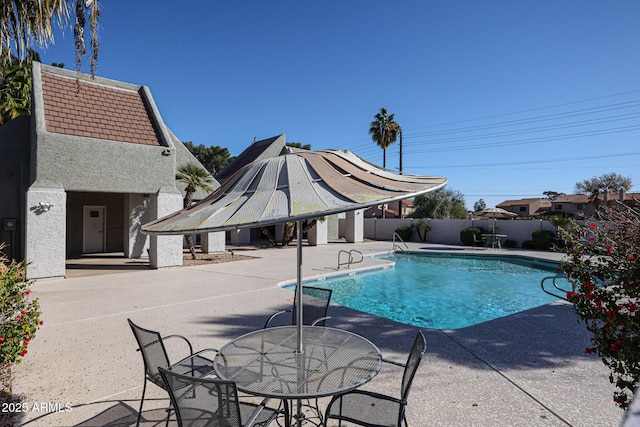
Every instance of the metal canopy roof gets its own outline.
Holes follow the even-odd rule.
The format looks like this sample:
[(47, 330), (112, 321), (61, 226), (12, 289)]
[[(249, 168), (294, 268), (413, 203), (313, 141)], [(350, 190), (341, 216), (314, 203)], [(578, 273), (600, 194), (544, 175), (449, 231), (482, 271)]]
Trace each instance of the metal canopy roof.
[(147, 234), (183, 234), (220, 231), (232, 229), (264, 226), (284, 222), (301, 220), (364, 208), (375, 205), (412, 197), (442, 188), (447, 182), (447, 178), (410, 175), (398, 175), (387, 172), (365, 161), (349, 151), (327, 150), (321, 151), (297, 152), (250, 163), (238, 171), (211, 195), (194, 205), (144, 225), (141, 230)]

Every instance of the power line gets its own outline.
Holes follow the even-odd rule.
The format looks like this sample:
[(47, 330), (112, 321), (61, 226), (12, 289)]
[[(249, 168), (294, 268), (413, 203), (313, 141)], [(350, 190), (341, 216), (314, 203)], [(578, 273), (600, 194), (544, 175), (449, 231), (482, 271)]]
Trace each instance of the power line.
[[(620, 157), (624, 157), (640, 155), (640, 152), (630, 152), (626, 153), (620, 153), (604, 155), (585, 156), (579, 157), (531, 160), (520, 162), (490, 163), (458, 165), (438, 165), (437, 168), (478, 168), (502, 166), (510, 166), (523, 165), (540, 164), (555, 163), (582, 160), (588, 160), (609, 158)], [(420, 166), (412, 167), (410, 166), (405, 169), (433, 169), (433, 166)]]
[(640, 112), (626, 114), (595, 119), (577, 121), (565, 123), (528, 128), (517, 130), (513, 130), (494, 133), (452, 138), (438, 139), (427, 142), (422, 141), (412, 142), (404, 145), (412, 146), (417, 144), (424, 145), (439, 145), (447, 143), (485, 139), (518, 135), (530, 133), (547, 132), (545, 131), (557, 130), (575, 127), (588, 126), (598, 124), (609, 123), (617, 121), (635, 119), (640, 117)]
[[(632, 132), (640, 130), (640, 125), (632, 124), (628, 126), (608, 127), (599, 127), (601, 125), (618, 121), (633, 120), (640, 118), (640, 111), (637, 110), (620, 114), (589, 117), (594, 115), (612, 111), (640, 107), (640, 100), (635, 100), (613, 103), (510, 120), (506, 120), (425, 132), (408, 133), (406, 128), (403, 133), (404, 141), (404, 153), (410, 156), (418, 154), (472, 150), (538, 144), (606, 135)], [(559, 104), (484, 117), (415, 128), (416, 129), (439, 127), (509, 116), (545, 110), (640, 93), (640, 89), (604, 96), (591, 98)], [(350, 148), (363, 157), (375, 157), (382, 159), (382, 150), (373, 142), (363, 138)], [(499, 166), (537, 164), (543, 161), (528, 161), (524, 162), (495, 164)], [(549, 133), (570, 128), (583, 128), (583, 131), (562, 133)], [(397, 159), (398, 155), (395, 150), (387, 149), (387, 159)], [(439, 167), (480, 167), (477, 165), (455, 165)], [(531, 134), (530, 138), (511, 139), (513, 136)], [(547, 122), (539, 126), (522, 127), (522, 125)], [(459, 143), (482, 140), (490, 141), (466, 144)], [(574, 117), (584, 117), (580, 120), (565, 121)], [(491, 129), (499, 130), (496, 132), (482, 132)], [(423, 139), (426, 137), (441, 137), (436, 139)], [(593, 158), (605, 158), (611, 156), (597, 156)], [(438, 145), (447, 145), (443, 147), (433, 147)], [(549, 159), (543, 162), (549, 163)], [(416, 169), (409, 166), (408, 169)]]
[(407, 154), (444, 152), (468, 150), (482, 148), (490, 148), (531, 144), (542, 142), (548, 142), (596, 136), (635, 131), (640, 129), (640, 125), (635, 125), (602, 130), (590, 131), (552, 136), (524, 139), (512, 141), (470, 145), (434, 149), (412, 150), (406, 150)]
[(425, 128), (441, 126), (445, 126), (462, 123), (466, 123), (476, 121), (508, 116), (513, 115), (522, 114), (535, 111), (541, 111), (547, 109), (562, 107), (586, 102), (595, 101), (638, 93), (640, 93), (640, 89), (630, 91), (622, 92), (615, 94), (607, 95), (568, 102), (549, 106), (533, 108), (514, 112), (504, 113), (472, 119), (468, 119), (431, 125), (408, 129), (404, 130), (422, 129)]
[(462, 133), (472, 131), (481, 130), (525, 124), (547, 121), (552, 120), (557, 120), (561, 118), (566, 118), (583, 116), (587, 114), (593, 114), (597, 112), (604, 112), (627, 108), (640, 106), (640, 100), (634, 100), (621, 103), (613, 104), (566, 112), (534, 117), (501, 122), (492, 123), (460, 128), (456, 128), (440, 131), (435, 131), (411, 134), (405, 132), (405, 138), (409, 139), (421, 136), (439, 135), (455, 133)]

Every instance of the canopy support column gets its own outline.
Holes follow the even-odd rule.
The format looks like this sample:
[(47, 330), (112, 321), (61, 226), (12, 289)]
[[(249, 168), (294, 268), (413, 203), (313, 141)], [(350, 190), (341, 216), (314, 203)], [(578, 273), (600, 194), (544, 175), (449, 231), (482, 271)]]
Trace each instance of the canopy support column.
[(302, 284), (302, 235), (303, 237), (302, 228), (302, 220), (298, 220), (296, 223), (297, 233), (297, 271), (296, 294), (296, 314), (297, 336), (297, 353), (301, 354), (304, 353), (302, 332), (303, 326)]

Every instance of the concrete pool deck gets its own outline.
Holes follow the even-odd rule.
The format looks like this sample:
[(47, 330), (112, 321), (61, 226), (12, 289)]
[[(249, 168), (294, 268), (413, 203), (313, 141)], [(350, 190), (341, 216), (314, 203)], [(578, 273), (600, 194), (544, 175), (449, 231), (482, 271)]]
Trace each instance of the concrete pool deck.
[[(157, 270), (148, 269), (65, 279), (40, 280), (33, 285), (33, 295), (39, 299), (45, 323), (31, 344), (23, 363), (14, 367), (13, 392), (24, 395), (25, 412), (19, 424), (26, 426), (134, 426), (143, 384), (143, 364), (126, 318), (165, 335), (180, 334), (187, 336), (197, 349), (222, 346), (226, 341), (261, 327), (271, 313), (291, 305), (291, 292), (277, 286), (282, 282), (296, 278), (296, 250), (292, 248), (242, 250), (253, 259), (218, 264)], [(609, 371), (597, 357), (583, 353), (589, 342), (589, 334), (578, 321), (570, 304), (559, 301), (529, 311), (457, 330), (422, 329), (427, 339), (427, 351), (412, 387), (407, 414), (411, 426), (617, 426), (624, 414), (612, 401), (613, 386), (608, 382)], [(332, 305), (330, 326), (352, 331), (371, 339), (387, 358), (404, 362), (417, 328)], [(303, 275), (309, 277), (337, 273), (338, 251), (356, 249), (366, 255), (390, 251), (392, 242), (369, 242), (358, 244), (339, 243), (303, 248)], [(560, 260), (560, 253), (514, 250), (476, 250), (454, 246), (409, 243), (411, 251), (520, 255)], [(151, 384), (146, 393), (143, 426), (164, 425), (166, 393)], [(402, 371), (386, 366), (365, 388), (398, 395)], [(366, 257), (364, 262), (349, 269), (378, 266), (383, 261)]]

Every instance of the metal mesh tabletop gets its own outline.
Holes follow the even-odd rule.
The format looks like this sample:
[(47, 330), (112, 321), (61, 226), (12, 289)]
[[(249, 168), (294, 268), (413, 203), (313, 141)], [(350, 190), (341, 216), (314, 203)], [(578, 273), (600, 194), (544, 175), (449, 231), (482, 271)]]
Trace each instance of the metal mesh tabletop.
[(382, 355), (376, 346), (365, 338), (349, 332), (332, 328), (305, 326), (303, 332), (304, 354), (295, 353), (297, 341), (296, 326), (287, 326), (260, 330), (242, 336), (230, 342), (221, 348), (214, 361), (214, 368), (220, 378), (236, 381), (238, 389), (256, 395), (288, 399), (319, 397), (327, 396), (354, 389), (372, 379), (381, 368)]

